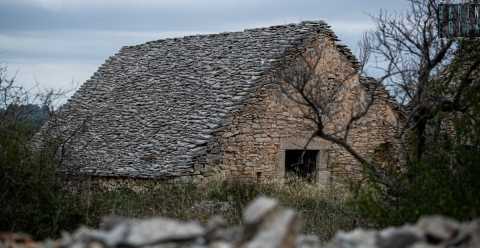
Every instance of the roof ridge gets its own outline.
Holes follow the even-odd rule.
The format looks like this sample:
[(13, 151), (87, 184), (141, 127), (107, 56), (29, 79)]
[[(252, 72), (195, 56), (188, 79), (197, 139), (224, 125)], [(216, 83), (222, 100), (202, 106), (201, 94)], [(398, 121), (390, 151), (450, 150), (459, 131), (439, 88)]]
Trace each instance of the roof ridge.
[(229, 31), (206, 33), (201, 33), (197, 34), (180, 36), (176, 37), (169, 37), (148, 41), (140, 44), (130, 45), (123, 46), (121, 49), (125, 48), (129, 48), (140, 47), (145, 45), (167, 41), (173, 40), (177, 40), (199, 38), (205, 38), (214, 36), (218, 36), (242, 33), (256, 31), (282, 28), (298, 26), (317, 26), (325, 29), (329, 33), (334, 33), (331, 28), (325, 21), (321, 20), (308, 20), (294, 23), (290, 23), (278, 25), (274, 25), (262, 27), (248, 28), (242, 30), (234, 31)]
[(130, 49), (139, 48), (153, 44), (164, 42), (179, 40), (199, 39), (212, 37), (219, 36), (224, 36), (243, 33), (248, 32), (258, 32), (264, 30), (273, 30), (283, 28), (300, 26), (311, 27), (318, 27), (318, 30), (323, 30), (323, 34), (327, 35), (329, 37), (334, 41), (338, 51), (345, 55), (347, 59), (351, 62), (355, 69), (358, 69), (360, 64), (356, 57), (348, 46), (341, 41), (328, 23), (323, 20), (307, 20), (303, 21), (294, 23), (290, 23), (279, 25), (273, 25), (264, 27), (250, 28), (245, 29), (238, 31), (231, 31), (212, 33), (201, 34), (187, 35), (179, 37), (170, 37), (154, 40), (148, 41), (140, 44), (134, 45), (130, 45), (121, 47), (118, 53), (124, 49)]

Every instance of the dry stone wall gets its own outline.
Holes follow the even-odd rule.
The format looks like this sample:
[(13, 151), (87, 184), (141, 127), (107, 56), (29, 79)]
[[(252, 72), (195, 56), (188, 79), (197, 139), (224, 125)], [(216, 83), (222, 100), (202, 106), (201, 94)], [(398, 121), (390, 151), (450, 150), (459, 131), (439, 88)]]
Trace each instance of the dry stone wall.
[(480, 220), (463, 223), (450, 219), (438, 216), (422, 218), (415, 225), (408, 224), (401, 227), (393, 227), (382, 230), (371, 230), (359, 229), (349, 232), (338, 232), (331, 241), (323, 243), (314, 235), (305, 235), (301, 233), (301, 219), (294, 210), (281, 207), (275, 199), (260, 197), (250, 204), (243, 213), (243, 224), (238, 226), (228, 226), (221, 216), (212, 217), (206, 225), (193, 221), (188, 222), (159, 217), (147, 219), (132, 219), (117, 217), (106, 217), (98, 230), (83, 227), (70, 234), (64, 233), (62, 238), (56, 241), (34, 242), (24, 235), (14, 234), (0, 234), (0, 247), (18, 248), (28, 247), (43, 248), (52, 247), (75, 248), (118, 248), (123, 247), (138, 248), (142, 247), (159, 248), (178, 248), (182, 247), (209, 248), (344, 248), (445, 248), (449, 247), (464, 248), (480, 247)]
[[(224, 177), (236, 180), (247, 180), (261, 182), (268, 180), (283, 180), (285, 176), (285, 150), (290, 149), (304, 149), (316, 128), (314, 123), (306, 118), (301, 106), (293, 102), (285, 95), (277, 84), (270, 84), (267, 80), (264, 87), (258, 89), (255, 97), (250, 98), (247, 105), (240, 111), (234, 113), (226, 122), (226, 127), (215, 134), (217, 149), (212, 147), (211, 151), (216, 150), (218, 155), (215, 160), (211, 160), (212, 164), (220, 164), (220, 170)], [(365, 95), (366, 89), (356, 72), (355, 65), (339, 51), (332, 40), (326, 39), (316, 39), (303, 50), (304, 54), (311, 49), (321, 49), (322, 58), (318, 64), (317, 73), (341, 83), (344, 88), (339, 96), (338, 102), (332, 102), (334, 112), (327, 123), (328, 133), (333, 133), (343, 129), (351, 115), (352, 108), (359, 104), (361, 94)], [(397, 117), (386, 100), (388, 95), (384, 95), (375, 102), (366, 116), (354, 124), (348, 139), (354, 148), (366, 157), (374, 155), (377, 148), (383, 144), (396, 144), (393, 135), (393, 128)], [(317, 183), (324, 185), (328, 184), (332, 178), (358, 177), (361, 173), (359, 165), (352, 156), (342, 148), (315, 137), (309, 144), (307, 149), (320, 151), (317, 163)], [(326, 89), (330, 86), (320, 85), (318, 87)]]
[[(283, 99), (278, 89), (272, 89), (272, 87), (268, 87), (259, 91), (256, 99), (249, 104), (243, 111), (232, 117), (232, 124), (222, 131), (218, 133), (220, 140), (219, 144), (222, 148), (223, 157), (221, 162), (226, 178), (245, 179), (249, 179), (262, 181), (283, 178), (284, 172), (284, 168), (281, 162), (282, 158), (282, 152), (287, 146), (291, 149), (302, 149), (311, 135), (313, 128), (310, 122), (303, 118), (299, 118), (298, 113), (281, 103)], [(309, 149), (326, 149), (326, 143), (318, 140), (311, 142)]]
[[(398, 165), (398, 153), (394, 152), (398, 149), (399, 144), (395, 137), (398, 125), (398, 117), (396, 112), (392, 108), (388, 101), (388, 95), (383, 95), (378, 98), (370, 108), (369, 112), (365, 116), (354, 123), (350, 132), (349, 139), (349, 143), (354, 149), (367, 158), (372, 158), (381, 165), (387, 166)], [(334, 144), (331, 150), (331, 155), (335, 160), (332, 165), (332, 173), (339, 177), (349, 177), (358, 178), (362, 176), (360, 165), (351, 155), (342, 148)], [(354, 101), (352, 104), (356, 104)]]

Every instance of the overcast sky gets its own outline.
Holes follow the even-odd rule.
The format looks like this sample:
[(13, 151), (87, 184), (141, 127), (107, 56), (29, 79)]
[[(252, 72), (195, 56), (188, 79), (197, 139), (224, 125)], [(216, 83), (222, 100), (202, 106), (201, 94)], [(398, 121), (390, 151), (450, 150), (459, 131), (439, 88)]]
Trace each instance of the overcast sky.
[(406, 7), (405, 0), (0, 0), (0, 63), (7, 64), (11, 73), (17, 73), (17, 81), (30, 88), (36, 81), (44, 88), (69, 88), (82, 83), (92, 75), (100, 64), (109, 56), (113, 55), (120, 47), (168, 37), (179, 37), (192, 34), (237, 31), (249, 28), (283, 24), (308, 20), (324, 20), (329, 23), (340, 38), (353, 48), (360, 38), (362, 33), (373, 26), (368, 14), (376, 14), (380, 9), (399, 10)]

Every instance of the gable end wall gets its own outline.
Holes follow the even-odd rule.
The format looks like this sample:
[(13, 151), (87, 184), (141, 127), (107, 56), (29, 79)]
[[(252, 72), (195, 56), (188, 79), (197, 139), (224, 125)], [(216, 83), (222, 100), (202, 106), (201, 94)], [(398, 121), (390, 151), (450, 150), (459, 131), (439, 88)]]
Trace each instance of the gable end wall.
[[(216, 133), (215, 138), (209, 147), (207, 158), (208, 168), (212, 168), (224, 178), (234, 180), (263, 182), (268, 181), (283, 181), (285, 176), (284, 159), (286, 149), (303, 149), (314, 130), (313, 123), (302, 117), (302, 112), (280, 92), (279, 86), (268, 85), (257, 90), (256, 94), (241, 111), (233, 113), (227, 121), (231, 124)], [(355, 124), (349, 136), (353, 147), (365, 155), (373, 152), (378, 145), (391, 141), (392, 132), (387, 126), (392, 121), (393, 113), (387, 104), (378, 100), (372, 107), (368, 115), (363, 119)], [(333, 177), (343, 178), (350, 175), (354, 177), (358, 176), (360, 165), (342, 148), (315, 137), (309, 145), (308, 149), (319, 150), (319, 158), (317, 162), (317, 181), (320, 185), (329, 183)], [(319, 64), (319, 72), (335, 75), (344, 75), (354, 70), (350, 61), (336, 49), (332, 42), (327, 53), (326, 61)], [(351, 94), (340, 108), (344, 108), (335, 119), (337, 123), (328, 123), (327, 127), (333, 130), (345, 124), (344, 118), (348, 115), (351, 104), (356, 104), (355, 94)], [(358, 82), (348, 82), (352, 92), (358, 91), (360, 88)]]

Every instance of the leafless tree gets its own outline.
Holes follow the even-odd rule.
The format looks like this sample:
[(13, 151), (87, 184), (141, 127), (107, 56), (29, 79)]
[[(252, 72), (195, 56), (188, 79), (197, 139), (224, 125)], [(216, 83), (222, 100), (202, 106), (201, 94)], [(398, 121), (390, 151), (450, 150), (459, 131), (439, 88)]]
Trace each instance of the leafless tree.
[[(282, 90), (289, 99), (303, 107), (304, 117), (316, 124), (311, 140), (316, 137), (329, 141), (343, 148), (365, 167), (369, 173), (375, 177), (379, 183), (394, 187), (393, 181), (379, 167), (376, 162), (355, 150), (348, 139), (351, 130), (355, 123), (366, 116), (375, 101), (389, 97), (396, 100), (401, 121), (395, 124), (403, 158), (407, 161), (421, 159), (425, 151), (428, 124), (441, 113), (466, 112), (469, 106), (464, 94), (472, 90), (478, 90), (479, 84), (475, 77), (480, 63), (480, 56), (467, 52), (476, 47), (467, 41), (459, 42), (455, 40), (440, 38), (437, 24), (438, 0), (407, 0), (410, 10), (400, 14), (393, 14), (383, 11), (377, 16), (373, 17), (377, 25), (375, 30), (366, 34), (360, 45), (359, 65), (357, 69), (343, 76), (336, 75), (332, 77), (329, 73), (319, 72), (317, 67), (326, 57), (324, 47), (301, 51), (284, 62), (285, 66), (275, 74), (275, 80), (282, 85)], [(345, 93), (347, 82), (356, 80), (364, 87), (357, 96), (357, 104), (352, 105), (347, 119), (343, 120), (344, 126), (339, 129), (327, 128), (342, 101), (342, 97)], [(413, 146), (410, 141), (413, 135), (415, 141)], [(368, 74), (376, 76), (371, 78)]]
[(469, 106), (464, 95), (471, 90), (478, 90), (478, 81), (474, 76), (478, 71), (480, 63), (480, 56), (470, 53), (475, 49), (471, 41), (441, 38), (437, 21), (439, 12), (439, 0), (408, 0), (409, 10), (402, 14), (391, 14), (384, 11), (374, 18), (377, 25), (376, 30), (368, 34), (366, 46), (375, 60), (374, 69), (381, 75), (386, 75), (385, 86), (392, 92), (403, 111), (405, 121), (399, 131), (400, 140), (406, 143), (406, 138), (413, 136), (415, 141), (412, 149), (413, 157), (409, 156), (410, 152), (405, 152), (406, 158), (420, 160), (425, 152), (428, 124), (441, 113), (466, 112)]
[[(64, 99), (70, 90), (56, 89), (41, 89), (37, 84), (35, 87), (28, 89), (21, 85), (16, 79), (16, 75), (10, 76), (6, 66), (0, 66), (0, 132), (4, 138), (10, 137), (12, 139), (19, 137), (28, 139), (26, 142), (22, 141), (28, 150), (31, 148), (52, 151), (52, 157), (57, 157), (60, 163), (63, 158), (64, 148), (74, 135), (78, 134), (83, 126), (78, 130), (74, 130), (71, 135), (64, 137), (58, 134), (62, 133), (61, 126), (58, 122), (58, 102)], [(32, 123), (40, 120), (35, 120), (31, 119), (34, 114), (46, 115), (43, 120), (49, 122), (39, 130), (30, 126), (25, 130), (22, 129), (25, 123), (38, 125), (38, 129), (43, 123)], [(39, 111), (42, 113), (34, 113), (34, 111)]]
[[(327, 40), (313, 45), (303, 51), (295, 51), (283, 61), (283, 65), (274, 75), (274, 81), (280, 84), (282, 92), (289, 100), (298, 106), (304, 117), (312, 122), (314, 130), (305, 147), (316, 137), (326, 140), (343, 148), (367, 169), (367, 172), (375, 176), (381, 184), (391, 185), (387, 177), (372, 160), (355, 150), (349, 140), (349, 135), (356, 122), (366, 116), (374, 102), (382, 98), (382, 83), (387, 77), (385, 76), (376, 80), (372, 78), (364, 77), (363, 69), (369, 57), (369, 47), (365, 46), (361, 53), (361, 62), (349, 70), (332, 66), (333, 71), (323, 71), (331, 58), (329, 52), (334, 45)], [(343, 114), (341, 112), (348, 113), (347, 117), (340, 122), (334, 120)], [(347, 96), (352, 96), (349, 104), (345, 105)], [(330, 127), (332, 123), (337, 124), (335, 128)], [(337, 68), (341, 73), (334, 72)], [(337, 126), (343, 123), (341, 127)]]
[(33, 88), (28, 89), (17, 82), (16, 75), (10, 76), (8, 73), (8, 66), (0, 66), (0, 101), (1, 119), (3, 125), (14, 125), (19, 121), (23, 120), (32, 114), (33, 109), (28, 107), (35, 105), (47, 108), (49, 115), (53, 115), (56, 105), (55, 105), (58, 100), (65, 97), (68, 91), (64, 90), (45, 89), (41, 90), (37, 83)]

